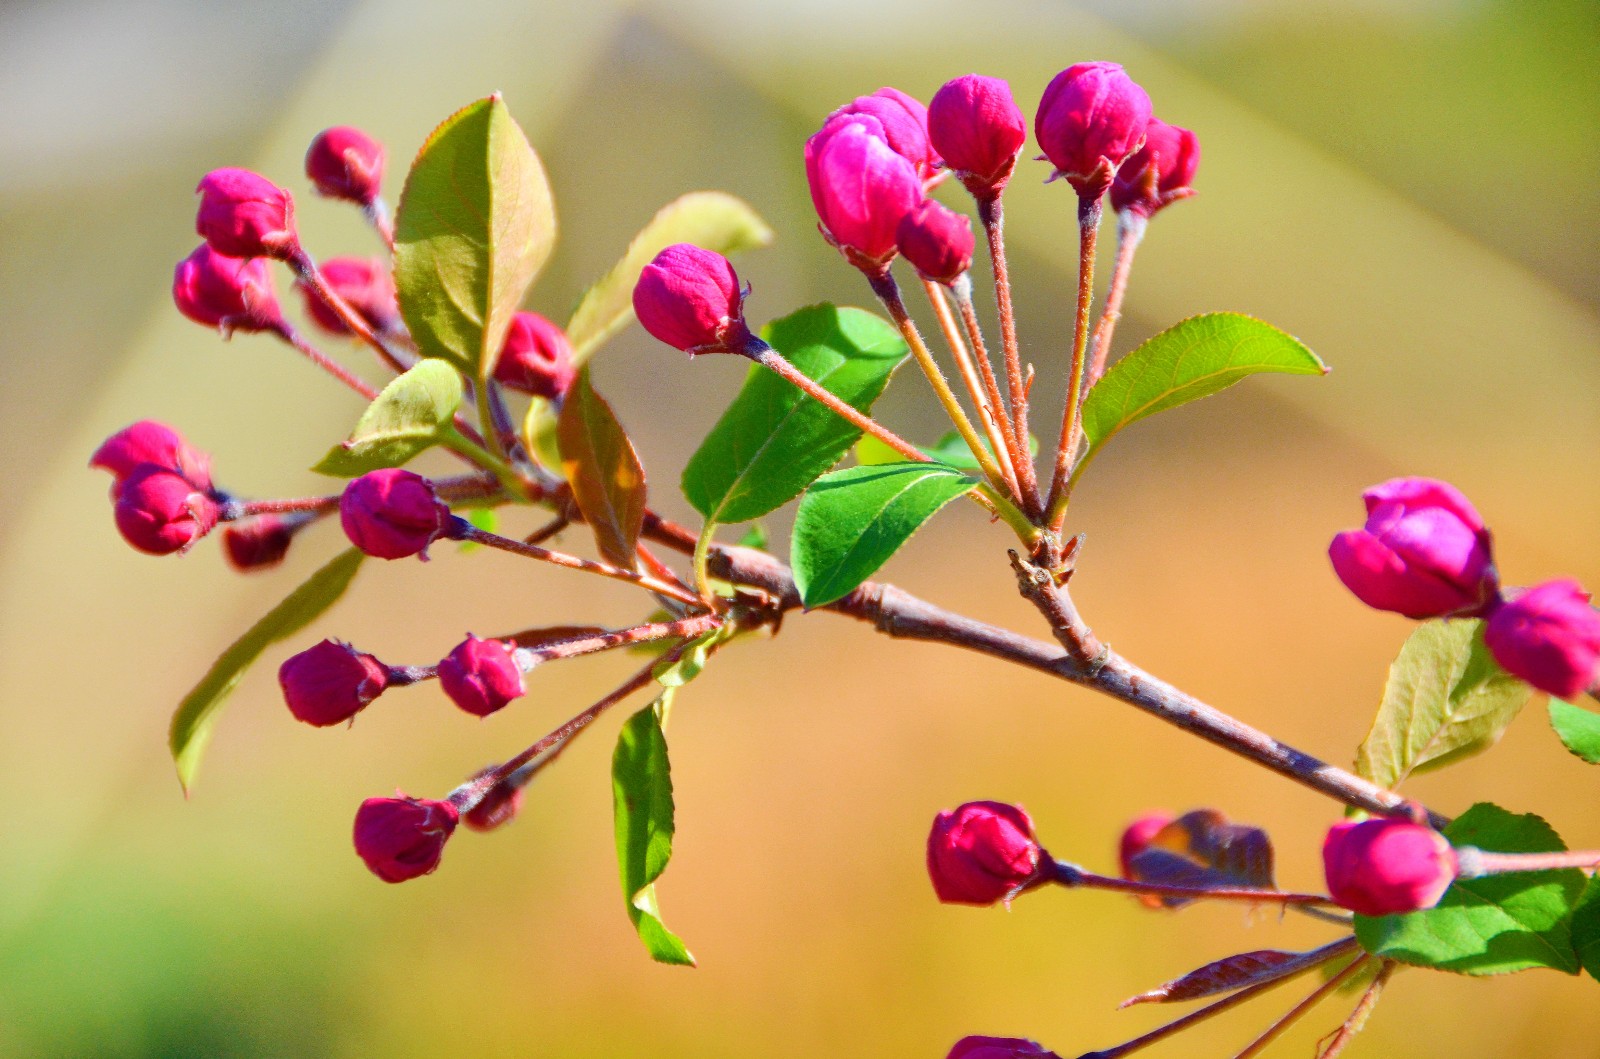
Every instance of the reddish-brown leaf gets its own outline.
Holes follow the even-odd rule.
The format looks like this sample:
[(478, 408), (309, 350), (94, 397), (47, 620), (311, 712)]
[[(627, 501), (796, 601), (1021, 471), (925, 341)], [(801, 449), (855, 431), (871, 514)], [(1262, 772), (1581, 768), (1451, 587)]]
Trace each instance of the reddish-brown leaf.
[(587, 369), (581, 371), (565, 398), (557, 426), (557, 438), (564, 472), (578, 507), (593, 530), (601, 554), (612, 563), (632, 570), (636, 564), (636, 550), (646, 504), (645, 474), (634, 447), (607, 402), (592, 387)]
[(1271, 950), (1255, 950), (1215, 961), (1123, 1002), (1120, 1007), (1152, 1002), (1167, 1003), (1193, 1000), (1272, 980), (1294, 973), (1302, 967), (1310, 954)]

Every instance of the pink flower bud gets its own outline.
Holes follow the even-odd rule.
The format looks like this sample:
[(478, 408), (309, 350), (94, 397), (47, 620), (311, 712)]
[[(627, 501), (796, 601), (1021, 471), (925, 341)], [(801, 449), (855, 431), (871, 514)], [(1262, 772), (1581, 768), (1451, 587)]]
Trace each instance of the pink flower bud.
[(986, 906), (1011, 897), (1036, 875), (1043, 854), (1028, 816), (1020, 807), (996, 802), (972, 802), (937, 815), (929, 835), (927, 847), (927, 868), (939, 901)]
[(957, 1042), (945, 1059), (1061, 1059), (1058, 1055), (1027, 1039), (980, 1036), (968, 1036)]
[(741, 353), (750, 336), (742, 315), (743, 292), (731, 262), (721, 255), (685, 242), (664, 248), (643, 270), (631, 296), (635, 312), (644, 328), (659, 341), (692, 354), (712, 352)]
[(1361, 915), (1376, 916), (1405, 913), (1435, 906), (1457, 875), (1457, 855), (1444, 836), (1427, 827), (1395, 819), (1375, 818), (1362, 821), (1345, 820), (1331, 827), (1324, 841), (1323, 856), (1328, 891), (1336, 903)]
[(1173, 814), (1163, 811), (1154, 811), (1138, 817), (1124, 830), (1119, 841), (1119, 863), (1122, 878), (1133, 879), (1131, 860), (1147, 848), (1155, 836), (1173, 821)]
[(461, 710), (485, 718), (526, 692), (522, 673), (513, 655), (514, 645), (491, 639), (481, 639), (471, 635), (456, 647), (438, 664), (438, 677), (444, 691)]
[(1445, 482), (1423, 478), (1398, 478), (1377, 485), (1363, 494), (1368, 516), (1364, 529), (1341, 532), (1330, 544), (1329, 555), (1339, 579), (1363, 602), (1377, 609), (1393, 611), (1414, 619), (1482, 613), (1497, 597), (1498, 581), (1492, 561), (1490, 536), (1476, 510), (1460, 492)]
[(283, 561), (297, 528), (305, 523), (269, 513), (245, 520), (231, 523), (225, 528), (223, 535), (224, 553), (230, 565), (240, 572), (252, 572), (274, 567)]
[(279, 669), (279, 682), (287, 705), (296, 719), (313, 726), (326, 727), (348, 721), (378, 697), (390, 684), (388, 669), (372, 655), (360, 652), (347, 643), (327, 639), (287, 659)]
[[(523, 784), (514, 780), (514, 774), (494, 785), (474, 807), (463, 814), (462, 821), (469, 829), (480, 832), (488, 832), (510, 823), (520, 813), (524, 800), (525, 788)], [(477, 773), (472, 779), (478, 779), (495, 770), (492, 766)]]
[(1112, 207), (1119, 212), (1130, 210), (1146, 218), (1173, 202), (1193, 195), (1192, 182), (1199, 163), (1200, 151), (1197, 138), (1192, 131), (1151, 118), (1147, 126), (1145, 145), (1119, 168), (1110, 190)]
[(948, 82), (935, 93), (928, 107), (928, 126), (931, 144), (975, 197), (988, 200), (998, 195), (1011, 177), (1018, 154), (1026, 140), (1026, 123), (1006, 81), (971, 73)]
[(115, 479), (113, 493), (135, 472), (150, 465), (182, 476), (196, 491), (209, 493), (212, 489), (211, 458), (208, 454), (191, 446), (174, 428), (154, 420), (143, 420), (130, 425), (107, 438), (91, 457), (89, 466), (108, 470)]
[(143, 464), (115, 486), (114, 520), (123, 538), (136, 549), (152, 555), (164, 555), (185, 551), (217, 525), (220, 512), (216, 502), (179, 473), (153, 464)]
[(1502, 668), (1541, 691), (1562, 698), (1572, 699), (1595, 687), (1600, 675), (1600, 615), (1590, 603), (1591, 596), (1575, 581), (1563, 578), (1532, 587), (1490, 613), (1485, 632), (1486, 644)]
[(846, 114), (828, 121), (806, 144), (805, 163), (811, 195), (825, 237), (855, 266), (869, 272), (881, 271), (895, 255), (898, 224), (923, 197), (922, 184), (913, 165), (889, 146), (880, 122), (868, 116)]
[(228, 256), (243, 259), (259, 257), (286, 258), (299, 250), (292, 197), (289, 192), (256, 173), (241, 168), (222, 168), (209, 172), (196, 187), (201, 198), (196, 225), (197, 231), (215, 251)]
[(1085, 199), (1098, 199), (1105, 191), (1119, 166), (1141, 146), (1152, 111), (1149, 95), (1114, 62), (1079, 63), (1059, 73), (1046, 88), (1035, 118), (1035, 138), (1058, 176), (1066, 178)]
[(355, 817), (353, 838), (356, 851), (371, 871), (385, 882), (398, 883), (429, 874), (439, 866), (445, 844), (459, 821), (459, 812), (450, 802), (401, 796), (396, 798), (369, 798), (362, 803)]
[(899, 251), (917, 270), (923, 278), (948, 285), (966, 273), (970, 265), (975, 245), (970, 219), (945, 207), (933, 199), (926, 199), (906, 215), (897, 229), (897, 243)]
[[(400, 320), (394, 281), (389, 269), (381, 260), (374, 258), (341, 257), (330, 259), (320, 265), (320, 272), (334, 292), (354, 309), (375, 332), (384, 333), (398, 330)], [(300, 280), (295, 284), (302, 294), (307, 313), (317, 325), (330, 334), (343, 336), (351, 333), (339, 315)]]
[(347, 200), (364, 206), (369, 205), (379, 196), (385, 161), (385, 151), (382, 144), (360, 129), (347, 126), (336, 126), (323, 131), (312, 141), (305, 157), (306, 174), (320, 194), (333, 198)]
[(353, 480), (346, 487), (340, 499), (341, 526), (352, 543), (370, 556), (392, 560), (425, 553), (428, 546), (443, 533), (450, 515), (449, 508), (439, 498), (427, 479), (403, 469), (391, 468), (371, 472)]
[(574, 349), (566, 334), (559, 326), (537, 313), (522, 311), (513, 316), (494, 369), (494, 378), (509, 388), (553, 401), (561, 400), (575, 379)]
[(927, 108), (915, 98), (895, 88), (885, 86), (868, 96), (859, 97), (829, 115), (829, 120), (865, 115), (872, 117), (880, 124), (882, 137), (891, 149), (912, 164), (921, 180), (928, 181), (936, 176), (941, 159), (930, 144)]
[(247, 260), (223, 255), (205, 243), (175, 266), (172, 290), (174, 302), (184, 316), (204, 326), (230, 331), (254, 332), (273, 329), (280, 324), (282, 317), (268, 262), (261, 259)]

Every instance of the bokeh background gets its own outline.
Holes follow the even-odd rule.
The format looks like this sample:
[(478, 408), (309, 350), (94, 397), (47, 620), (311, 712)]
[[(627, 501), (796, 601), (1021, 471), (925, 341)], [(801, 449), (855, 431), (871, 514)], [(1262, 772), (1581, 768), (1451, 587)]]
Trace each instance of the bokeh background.
[[(1567, 574), (1600, 586), (1600, 225), (1600, 17), (1592, 0), (1041, 0), (846, 2), (374, 0), (12, 0), (0, 9), (0, 415), (7, 457), (0, 507), (0, 1048), (5, 1056), (937, 1056), (968, 1031), (1034, 1036), (1067, 1056), (1129, 1037), (1172, 1013), (1115, 1003), (1204, 961), (1248, 948), (1313, 945), (1329, 935), (1313, 923), (1212, 907), (1155, 915), (1110, 894), (1039, 895), (1006, 912), (939, 907), (924, 878), (921, 844), (933, 811), (977, 796), (1021, 801), (1056, 853), (1110, 869), (1115, 834), (1140, 809), (1210, 805), (1273, 830), (1285, 885), (1318, 884), (1317, 842), (1337, 807), (1106, 699), (942, 648), (891, 642), (827, 615), (791, 619), (778, 640), (730, 651), (679, 700), (671, 733), (681, 829), (661, 902), (701, 962), (693, 971), (648, 963), (624, 916), (614, 863), (608, 770), (614, 715), (536, 784), (514, 828), (457, 838), (437, 875), (400, 888), (378, 884), (350, 853), (349, 819), (359, 799), (396, 788), (438, 797), (474, 768), (523, 746), (605, 690), (630, 660), (589, 659), (539, 673), (526, 700), (478, 724), (429, 689), (392, 693), (348, 731), (297, 726), (276, 696), (277, 647), (244, 682), (221, 725), (192, 801), (182, 799), (163, 748), (168, 711), (217, 652), (337, 546), (326, 531), (304, 537), (280, 572), (241, 579), (209, 543), (181, 561), (135, 556), (112, 531), (104, 477), (83, 470), (96, 441), (135, 418), (165, 418), (214, 453), (223, 482), (247, 495), (300, 495), (326, 487), (305, 468), (350, 426), (360, 404), (267, 338), (223, 342), (177, 317), (167, 296), (171, 265), (193, 246), (191, 187), (209, 167), (246, 164), (295, 188), (308, 244), (319, 256), (376, 250), (352, 212), (304, 194), (299, 155), (321, 127), (359, 123), (389, 142), (395, 175), (438, 119), (499, 88), (546, 159), (562, 219), (561, 248), (530, 304), (560, 319), (657, 206), (687, 189), (721, 187), (748, 198), (778, 230), (778, 244), (741, 262), (759, 318), (824, 298), (862, 304), (868, 292), (816, 235), (798, 159), (803, 138), (834, 105), (888, 83), (922, 96), (970, 69), (1009, 77), (1028, 112), (1052, 73), (1080, 59), (1117, 59), (1205, 144), (1199, 195), (1156, 220), (1136, 268), (1122, 347), (1194, 311), (1251, 311), (1301, 336), (1335, 368), (1325, 380), (1266, 378), (1128, 432), (1081, 490), (1075, 525), (1090, 537), (1076, 592), (1099, 632), (1135, 660), (1288, 741), (1341, 762), (1353, 756), (1407, 623), (1363, 609), (1338, 587), (1323, 556), (1329, 534), (1359, 519), (1359, 489), (1398, 472), (1446, 476), (1491, 520), (1509, 583)], [(371, 565), (351, 597), (300, 639), (337, 634), (397, 663), (434, 660), (459, 638), (545, 622), (635, 619), (628, 593), (499, 555), (439, 551), (436, 562)], [(1600, 1036), (1596, 983), (1537, 971), (1497, 981), (1402, 973), (1353, 1055), (1590, 1058)], [(681, 515), (676, 473), (740, 378), (734, 364), (671, 357), (634, 329), (605, 349), (595, 368), (653, 471), (654, 502)], [(1600, 776), (1563, 752), (1533, 707), (1492, 753), (1410, 787), (1447, 812), (1481, 799), (1544, 813), (1573, 844), (1600, 844)], [(1007, 200), (1023, 337), (1048, 408), (1060, 387), (1075, 243), (1070, 192), (1026, 162)], [(913, 592), (1019, 628), (1040, 630), (1008, 581), (1004, 530), (952, 508), (886, 571)], [(1149, 1054), (1229, 1055), (1288, 1003), (1296, 985)], [(908, 371), (879, 411), (904, 433), (940, 431), (924, 386)], [(1344, 1016), (1331, 1002), (1278, 1050), (1299, 1055)]]

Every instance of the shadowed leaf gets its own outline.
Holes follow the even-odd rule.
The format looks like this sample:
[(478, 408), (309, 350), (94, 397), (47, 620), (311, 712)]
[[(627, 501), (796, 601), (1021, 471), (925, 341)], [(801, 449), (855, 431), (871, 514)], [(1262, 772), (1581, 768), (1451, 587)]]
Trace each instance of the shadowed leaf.
[[(1229, 822), (1222, 813), (1206, 809), (1191, 811), (1173, 821), (1153, 836), (1145, 849), (1129, 859), (1130, 877), (1140, 881), (1176, 886), (1274, 888), (1274, 853), (1269, 835), (1261, 828)], [(1169, 907), (1179, 907), (1188, 902), (1181, 898), (1166, 898), (1161, 901)]]
[(1592, 978), (1600, 979), (1600, 876), (1590, 878), (1581, 898), (1574, 910), (1571, 922), (1572, 940), (1575, 953), (1582, 967)]
[(452, 425), (452, 419), (461, 402), (463, 391), (460, 375), (455, 367), (441, 359), (425, 359), (389, 383), (362, 414), (348, 440), (330, 450), (312, 470), (331, 476), (351, 478), (382, 468), (398, 467), (435, 444)]
[(1550, 723), (1565, 747), (1573, 754), (1591, 764), (1600, 763), (1600, 714), (1552, 698), (1548, 706)]
[(595, 535), (600, 552), (612, 563), (630, 569), (635, 566), (646, 501), (645, 475), (635, 449), (606, 401), (593, 389), (587, 369), (581, 371), (566, 397), (556, 429), (564, 474), (571, 486), (576, 503)]

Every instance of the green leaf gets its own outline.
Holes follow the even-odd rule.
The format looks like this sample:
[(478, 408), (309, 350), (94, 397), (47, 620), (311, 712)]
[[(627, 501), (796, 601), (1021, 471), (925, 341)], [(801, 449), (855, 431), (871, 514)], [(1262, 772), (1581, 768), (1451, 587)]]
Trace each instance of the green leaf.
[[(1490, 975), (1544, 967), (1575, 974), (1579, 969), (1571, 928), (1572, 909), (1587, 883), (1582, 871), (1567, 869), (1558, 871), (1499, 874), (1455, 881), (1435, 908), (1403, 915), (1377, 917), (1355, 916), (1355, 930), (1360, 943), (1372, 954), (1411, 964), (1471, 975)], [(1486, 802), (1475, 805), (1443, 831), (1452, 844), (1499, 852), (1557, 852), (1566, 848), (1552, 828), (1535, 814), (1517, 815)]]
[(455, 367), (441, 359), (425, 359), (389, 383), (365, 410), (348, 440), (332, 449), (312, 470), (332, 476), (351, 478), (382, 468), (399, 467), (440, 440), (445, 431), (453, 429), (452, 420), (464, 394), (460, 376)]
[(647, 500), (645, 474), (634, 447), (607, 402), (593, 389), (587, 368), (581, 370), (566, 396), (556, 428), (564, 475), (572, 487), (574, 499), (594, 533), (601, 553), (612, 563), (632, 570), (636, 566), (638, 541)]
[(1082, 407), (1083, 428), (1090, 444), (1084, 464), (1117, 432), (1142, 418), (1216, 393), (1249, 375), (1266, 372), (1309, 375), (1326, 374), (1327, 367), (1297, 339), (1261, 321), (1241, 314), (1222, 312), (1191, 317), (1149, 339), (1115, 364), (1091, 390)]
[[(498, 518), (496, 509), (487, 507), (466, 508), (463, 515), (474, 527), (488, 533), (497, 533)], [(458, 551), (464, 555), (478, 550), (483, 546), (474, 541), (463, 541), (458, 544)]]
[(753, 522), (737, 542), (739, 546), (760, 550), (767, 550), (769, 542), (769, 537), (766, 527), (761, 522)]
[(268, 646), (293, 636), (326, 611), (346, 592), (365, 556), (354, 548), (344, 551), (312, 575), (224, 651), (197, 685), (185, 696), (172, 717), (169, 733), (169, 745), (185, 795), (191, 790), (201, 758), (222, 707), (247, 670)]
[(774, 234), (758, 214), (743, 201), (726, 193), (703, 191), (686, 194), (663, 207), (631, 241), (621, 260), (585, 293), (565, 330), (573, 345), (575, 362), (579, 364), (632, 319), (632, 293), (642, 269), (662, 250), (677, 243), (688, 243), (725, 255), (770, 244)]
[(1530, 687), (1501, 670), (1483, 644), (1483, 620), (1458, 620), (1425, 622), (1410, 636), (1390, 669), (1381, 704), (1369, 733), (1359, 749), (1356, 765), (1359, 774), (1386, 788), (1395, 788), (1414, 771), (1426, 766), (1438, 767), (1492, 747), (1532, 695)]
[(663, 726), (675, 689), (668, 689), (653, 703), (632, 716), (619, 734), (612, 765), (615, 831), (620, 873), (628, 913), (649, 954), (658, 962), (694, 966), (694, 959), (681, 940), (666, 927), (661, 919), (654, 885), (670, 861), (675, 826), (673, 795), (669, 761)]
[(558, 413), (549, 400), (535, 396), (530, 402), (524, 419), (522, 437), (527, 450), (539, 463), (552, 470), (559, 469), (561, 462), (556, 435), (557, 431)]
[(549, 187), (540, 161), (498, 94), (466, 106), (432, 132), (411, 168), (398, 206), (395, 228), (395, 277), (401, 313), (423, 355), (447, 359), (473, 380), (488, 377), (512, 317), (553, 248), (556, 224)]
[(676, 689), (690, 682), (700, 675), (714, 651), (737, 635), (737, 624), (730, 623), (702, 634), (689, 643), (679, 657), (670, 662), (657, 666), (653, 672), (654, 679), (664, 687)]
[(809, 488), (798, 507), (790, 548), (796, 583), (806, 607), (823, 606), (845, 596), (880, 568), (936, 511), (978, 484), (977, 480), (939, 463), (903, 462), (853, 467), (823, 476)]
[(1600, 715), (1557, 699), (1551, 699), (1548, 706), (1551, 725), (1565, 746), (1570, 752), (1591, 764), (1600, 764)]
[[(742, 389), (686, 466), (681, 483), (686, 498), (706, 518), (726, 525), (759, 518), (788, 502), (836, 463), (856, 440), (860, 431), (767, 369), (753, 364)], [(803, 373), (862, 412), (868, 411), (909, 351), (894, 326), (867, 311), (823, 304), (802, 309), (763, 328), (763, 337)]]
[(1593, 978), (1600, 979), (1600, 876), (1590, 878), (1587, 886), (1573, 912), (1571, 926), (1574, 951), (1583, 969)]
[[(959, 470), (974, 473), (982, 470), (958, 431), (949, 431), (932, 446), (918, 446), (919, 450), (934, 460)], [(869, 465), (902, 462), (905, 456), (871, 434), (863, 434), (854, 447), (856, 459), (861, 465)], [(1037, 437), (1029, 435), (1029, 449), (1031, 455), (1037, 455), (1039, 444)], [(985, 440), (984, 445), (993, 454), (993, 447)]]

